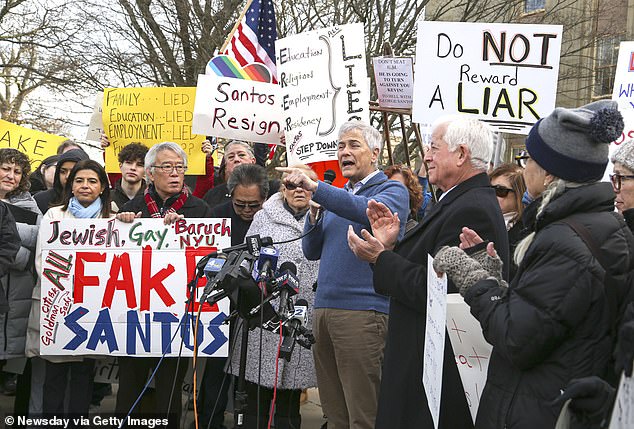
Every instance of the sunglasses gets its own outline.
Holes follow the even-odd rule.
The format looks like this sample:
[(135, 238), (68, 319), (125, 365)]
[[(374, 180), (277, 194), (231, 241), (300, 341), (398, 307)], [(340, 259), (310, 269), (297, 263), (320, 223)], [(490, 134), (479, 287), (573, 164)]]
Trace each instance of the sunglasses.
[(526, 168), (527, 160), (531, 158), (530, 157), (527, 152), (528, 151), (521, 150), (518, 155), (514, 157), (515, 160), (518, 165), (523, 168)]
[(233, 205), (238, 208), (243, 209), (249, 208), (250, 209), (256, 209), (260, 207), (261, 207), (262, 203), (249, 203), (233, 202)]
[(501, 185), (492, 185), (491, 187), (495, 190), (496, 196), (501, 198), (505, 198), (507, 197), (509, 193), (516, 193), (513, 189), (505, 187)]
[(609, 175), (609, 176), (615, 190), (615, 191), (619, 191), (621, 190), (622, 182), (623, 179), (627, 180), (632, 179), (634, 179), (634, 175), (623, 175), (616, 173)]

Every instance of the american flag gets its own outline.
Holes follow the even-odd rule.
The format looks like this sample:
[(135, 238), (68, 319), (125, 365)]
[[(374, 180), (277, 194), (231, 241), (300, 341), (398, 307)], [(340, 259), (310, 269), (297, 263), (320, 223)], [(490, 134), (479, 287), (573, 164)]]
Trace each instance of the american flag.
[(272, 0), (249, 0), (250, 4), (244, 17), (235, 30), (227, 47), (225, 54), (232, 56), (243, 66), (255, 62), (260, 62), (266, 65), (273, 75), (273, 82), (276, 83), (275, 49), (274, 44), (277, 37), (275, 14)]

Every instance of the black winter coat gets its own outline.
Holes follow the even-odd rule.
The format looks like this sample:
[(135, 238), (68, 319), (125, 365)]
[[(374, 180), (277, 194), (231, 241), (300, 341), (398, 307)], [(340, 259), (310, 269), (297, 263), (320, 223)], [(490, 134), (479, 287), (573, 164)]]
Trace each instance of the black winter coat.
[(596, 183), (577, 188), (569, 189), (548, 204), (535, 223), (536, 235), (519, 266), (517, 274), (508, 289), (499, 288), (493, 280), (482, 280), (468, 290), (464, 299), (471, 307), (472, 314), (480, 321), (485, 337), (493, 346), (487, 382), (481, 398), (475, 428), (490, 429), (553, 428), (562, 405), (551, 405), (571, 379), (595, 375), (603, 377), (608, 369), (613, 341), (610, 335), (612, 319), (604, 288), (604, 270), (575, 231), (561, 220), (571, 216), (589, 230), (610, 264), (618, 296), (625, 293), (625, 278), (634, 265), (634, 238), (622, 218), (614, 212), (614, 195), (610, 183)]
[[(407, 233), (393, 252), (385, 251), (381, 253), (374, 267), (374, 287), (376, 292), (390, 296), (390, 305), (388, 329), (375, 429), (434, 429), (433, 422), (422, 383), (427, 291), (427, 254), (435, 255), (441, 246), (455, 246), (459, 244), (459, 235), (463, 226), (473, 228), (484, 238), (494, 242), (506, 267), (508, 259), (508, 237), (501, 211), (493, 190), (485, 173), (481, 173), (459, 184), (439, 201), (416, 227)], [(474, 427), (450, 341), (446, 339), (439, 425), (439, 429), (466, 429)], [(449, 281), (447, 293), (457, 293), (456, 287)]]

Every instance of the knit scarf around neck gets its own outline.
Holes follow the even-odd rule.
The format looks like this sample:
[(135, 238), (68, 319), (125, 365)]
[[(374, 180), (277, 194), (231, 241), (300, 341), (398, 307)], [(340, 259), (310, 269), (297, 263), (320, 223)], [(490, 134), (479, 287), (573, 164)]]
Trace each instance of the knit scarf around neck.
[(76, 197), (71, 197), (69, 202), (68, 209), (76, 218), (96, 218), (101, 211), (102, 207), (102, 203), (101, 198), (97, 198), (92, 204), (87, 207), (85, 207), (78, 201)]
[(163, 218), (169, 213), (176, 212), (181, 209), (189, 196), (189, 190), (187, 186), (184, 186), (176, 199), (168, 208), (167, 206), (168, 202), (172, 197), (167, 199), (160, 210), (157, 203), (153, 196), (154, 195), (158, 196), (152, 183), (146, 189), (144, 193), (144, 198), (150, 214), (152, 218)]

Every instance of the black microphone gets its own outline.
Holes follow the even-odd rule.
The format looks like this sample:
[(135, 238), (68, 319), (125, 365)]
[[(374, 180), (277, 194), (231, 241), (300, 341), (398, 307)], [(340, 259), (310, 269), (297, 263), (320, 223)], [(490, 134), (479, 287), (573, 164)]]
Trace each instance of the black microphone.
[(296, 340), (296, 334), (306, 322), (308, 304), (305, 299), (298, 299), (294, 305), (295, 311), (286, 325), (287, 334), (283, 337), (279, 352), (279, 358), (283, 358), (288, 362), (290, 362), (292, 352), (293, 352)]
[(284, 319), (288, 310), (288, 298), (298, 293), (299, 291), (299, 283), (296, 276), (297, 272), (297, 267), (293, 262), (287, 261), (282, 263), (279, 271), (284, 273), (281, 282), (278, 286), (280, 293), (280, 298), (278, 312), (280, 318)]
[(247, 236), (244, 243), (226, 248), (221, 250), (223, 253), (227, 253), (235, 251), (242, 251), (247, 250), (250, 254), (255, 256), (259, 256), (260, 248), (273, 245), (273, 241), (271, 237), (261, 237), (258, 235), (254, 235), (252, 236)]
[[(331, 169), (329, 169), (324, 172), (324, 178), (323, 182), (329, 185), (332, 185), (333, 181), (337, 178), (336, 172)], [(319, 221), (323, 214), (323, 206), (320, 206), (317, 210), (315, 217), (315, 222)]]

